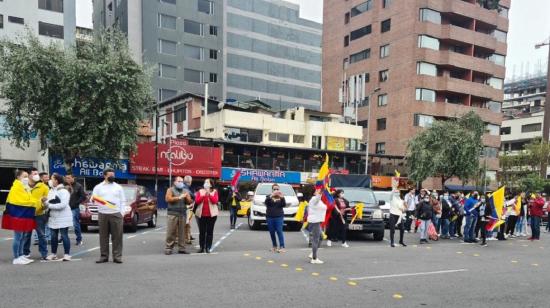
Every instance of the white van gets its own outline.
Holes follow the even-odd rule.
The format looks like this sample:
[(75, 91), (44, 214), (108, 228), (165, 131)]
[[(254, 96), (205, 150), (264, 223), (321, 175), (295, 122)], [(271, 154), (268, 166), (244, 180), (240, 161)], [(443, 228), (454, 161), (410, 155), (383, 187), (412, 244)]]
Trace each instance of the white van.
[[(272, 193), (272, 186), (276, 183), (259, 183), (256, 188), (254, 198), (250, 209), (250, 213), (248, 216), (248, 225), (251, 230), (258, 230), (262, 224), (266, 224), (266, 210), (265, 201), (266, 197)], [(285, 224), (293, 227), (297, 229), (301, 229), (301, 223), (294, 220), (294, 217), (298, 209), (299, 202), (292, 186), (288, 184), (277, 184), (283, 194), (286, 204), (285, 208), (283, 209), (284, 213), (284, 218)]]

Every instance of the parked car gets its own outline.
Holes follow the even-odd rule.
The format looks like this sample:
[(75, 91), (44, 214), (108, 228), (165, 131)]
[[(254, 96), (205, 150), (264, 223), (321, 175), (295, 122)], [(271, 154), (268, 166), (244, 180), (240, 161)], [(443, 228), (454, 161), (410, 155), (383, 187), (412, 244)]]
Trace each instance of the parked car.
[(391, 196), (392, 192), (390, 191), (374, 191), (375, 196), (377, 201), (381, 204), (380, 207), (382, 211), (385, 224), (386, 228), (389, 228), (390, 208)]
[(346, 198), (349, 202), (351, 207), (353, 207), (358, 203), (364, 203), (363, 216), (361, 219), (356, 219), (353, 224), (351, 224), (352, 216), (350, 212), (346, 216), (346, 221), (348, 224), (348, 230), (352, 232), (361, 232), (369, 234), (373, 234), (374, 241), (383, 241), (385, 230), (385, 224), (383, 218), (383, 213), (380, 207), (384, 201), (377, 201), (375, 194), (371, 189), (358, 187), (338, 187), (338, 189), (344, 189)]
[[(266, 224), (266, 210), (265, 201), (266, 197), (272, 193), (272, 185), (275, 183), (261, 183), (257, 185), (255, 192), (254, 198), (248, 213), (248, 225), (251, 230), (258, 230), (262, 224)], [(299, 202), (292, 186), (288, 184), (278, 184), (282, 193), (283, 193), (286, 203), (284, 210), (284, 221), (286, 225), (298, 230), (301, 228), (301, 223), (294, 220), (294, 217), (298, 209)]]
[[(139, 224), (146, 224), (152, 228), (156, 227), (158, 215), (157, 210), (157, 199), (143, 186), (128, 184), (121, 184), (126, 198), (125, 214), (123, 220), (125, 226), (132, 232), (136, 232)], [(98, 206), (88, 200), (80, 206), (80, 218), (82, 231), (87, 231), (89, 226), (98, 226)]]

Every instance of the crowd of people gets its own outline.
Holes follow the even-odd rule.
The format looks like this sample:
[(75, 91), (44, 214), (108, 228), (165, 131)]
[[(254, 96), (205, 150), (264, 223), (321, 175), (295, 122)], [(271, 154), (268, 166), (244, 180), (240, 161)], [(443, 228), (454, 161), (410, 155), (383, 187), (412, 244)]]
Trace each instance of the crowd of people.
[[(438, 194), (422, 188), (418, 194), (412, 189), (402, 197), (400, 191), (394, 189), (391, 194), (389, 224), (390, 246), (395, 247), (395, 230), (399, 231), (399, 244), (405, 248), (404, 233), (419, 232), (420, 244), (439, 239), (449, 240), (461, 238), (466, 243), (479, 243), (486, 247), (489, 240), (503, 240), (516, 237), (527, 237), (527, 226), (531, 229), (529, 240), (539, 240), (541, 222), (546, 206), (546, 194), (528, 194), (523, 192), (507, 196), (501, 217), (495, 217), (495, 207), (488, 197), (475, 191), (467, 195), (460, 192)], [(50, 176), (33, 169), (29, 171), (18, 170), (6, 202), (6, 209), (2, 218), (2, 228), (13, 231), (13, 265), (24, 265), (32, 263), (30, 252), (33, 231), (41, 258), (48, 261), (71, 261), (71, 243), (69, 239), (69, 228), (73, 228), (76, 236), (75, 246), (83, 245), (79, 219), (80, 205), (88, 199), (83, 188), (71, 174), (64, 176), (55, 173)], [(189, 254), (187, 246), (192, 245), (191, 224), (195, 219), (199, 230), (199, 253), (211, 253), (214, 229), (219, 212), (218, 205), (220, 199), (213, 180), (207, 178), (200, 189), (192, 189), (192, 177), (175, 177), (172, 187), (166, 190), (167, 216), (165, 254), (171, 255), (176, 247), (179, 254)], [(303, 223), (303, 229), (309, 233), (309, 245), (312, 249), (309, 259), (312, 264), (323, 264), (318, 257), (318, 249), (324, 239), (328, 247), (340, 242), (342, 247), (348, 248), (347, 233), (351, 217), (355, 214), (356, 208), (349, 203), (342, 189), (331, 191), (331, 205), (323, 199), (323, 189), (317, 188), (308, 202), (301, 193), (296, 194), (305, 211), (298, 221)], [(122, 263), (123, 220), (126, 202), (122, 187), (116, 183), (114, 169), (105, 169), (103, 181), (94, 188), (89, 200), (98, 205), (98, 215), (100, 258), (95, 263), (106, 263), (109, 259), (110, 241), (112, 244), (112, 258), (114, 263)], [(285, 253), (284, 219), (285, 197), (277, 184), (273, 184), (271, 193), (265, 197), (267, 227), (271, 241), (271, 252)], [(229, 209), (230, 229), (236, 229), (237, 213), (241, 207), (241, 202), (252, 200), (253, 194), (247, 194), (244, 201), (239, 192), (231, 190), (225, 201)], [(490, 226), (496, 219), (503, 222), (494, 229)], [(63, 255), (58, 255), (58, 247), (61, 242), (63, 247)], [(550, 231), (548, 222), (545, 230)]]

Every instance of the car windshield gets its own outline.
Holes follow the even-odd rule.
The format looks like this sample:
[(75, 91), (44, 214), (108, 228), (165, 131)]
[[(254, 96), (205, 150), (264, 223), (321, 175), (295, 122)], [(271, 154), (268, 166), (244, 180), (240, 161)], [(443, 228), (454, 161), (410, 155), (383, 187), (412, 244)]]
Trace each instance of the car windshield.
[(137, 188), (135, 187), (133, 187), (123, 186), (123, 189), (125, 197), (127, 202), (132, 202), (135, 200), (136, 196), (136, 192)]
[(385, 201), (387, 204), (390, 203), (392, 193), (391, 192), (381, 191), (375, 191), (374, 194), (377, 200), (380, 201)]
[[(270, 195), (272, 192), (272, 184), (267, 184), (269, 185), (263, 184), (259, 184), (256, 190), (256, 195)], [(284, 196), (292, 196), (292, 197), (296, 196), (294, 189), (289, 185), (282, 185), (282, 183), (279, 187)]]
[(374, 193), (370, 190), (351, 188), (344, 188), (345, 197), (348, 201), (353, 202), (360, 202), (364, 203), (366, 207), (378, 207), (375, 201)]

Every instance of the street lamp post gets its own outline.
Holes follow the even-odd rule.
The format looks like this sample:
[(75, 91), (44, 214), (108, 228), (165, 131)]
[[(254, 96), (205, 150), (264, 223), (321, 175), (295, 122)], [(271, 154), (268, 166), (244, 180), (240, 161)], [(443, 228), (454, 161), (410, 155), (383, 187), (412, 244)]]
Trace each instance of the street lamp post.
[(370, 134), (370, 128), (372, 124), (370, 118), (371, 112), (372, 98), (374, 94), (380, 91), (380, 88), (375, 88), (369, 95), (368, 109), (367, 120), (367, 134), (366, 147), (365, 168), (365, 175), (368, 175), (368, 168), (369, 164), (368, 162), (369, 158), (369, 154)]
[[(543, 129), (543, 142), (549, 142), (550, 136), (550, 36), (546, 42), (541, 43), (536, 45), (535, 48), (538, 49), (544, 46), (549, 46), (548, 55), (547, 80), (546, 95), (546, 100), (544, 108)], [(547, 162), (543, 160), (541, 163), (541, 168), (540, 173), (541, 177), (546, 178), (547, 170)]]

